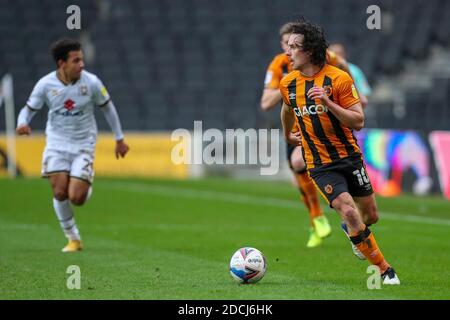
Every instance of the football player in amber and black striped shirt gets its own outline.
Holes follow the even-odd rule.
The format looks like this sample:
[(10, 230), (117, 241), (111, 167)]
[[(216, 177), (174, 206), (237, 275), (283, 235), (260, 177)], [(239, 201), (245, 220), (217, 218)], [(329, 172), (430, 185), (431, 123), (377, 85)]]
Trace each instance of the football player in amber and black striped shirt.
[[(301, 146), (291, 145), (288, 144), (286, 150), (287, 159), (290, 167), (294, 175), (296, 185), (298, 186), (302, 200), (309, 211), (311, 226), (309, 232), (309, 237), (307, 243), (307, 247), (312, 248), (321, 245), (322, 239), (330, 235), (331, 229), (329, 222), (321, 209), (317, 191), (315, 186), (308, 174), (302, 151)], [(279, 85), (282, 78), (292, 71), (288, 56), (286, 55), (288, 40), (291, 33), (292, 22), (284, 24), (279, 30), (280, 40), (280, 44), (283, 52), (274, 57), (267, 70), (265, 80), (263, 93), (261, 99), (261, 110), (268, 111), (278, 106), (282, 100), (282, 97), (279, 90)], [(326, 62), (349, 73), (349, 67), (347, 61), (332, 51), (327, 49), (326, 54)], [(367, 99), (360, 95), (360, 101), (366, 101)]]
[[(401, 284), (394, 270), (384, 257), (375, 240), (373, 233), (369, 230), (368, 225), (375, 223), (378, 219), (377, 207), (373, 190), (365, 169), (361, 151), (353, 134), (353, 130), (360, 130), (364, 125), (364, 113), (351, 77), (345, 72), (326, 63), (327, 44), (322, 29), (318, 26), (302, 20), (293, 24), (292, 32), (289, 38), (287, 54), (293, 71), (283, 78), (280, 84), (280, 90), (283, 100), (281, 115), (284, 133), (288, 143), (302, 145), (307, 167), (311, 177), (324, 197), (339, 214), (344, 222), (343, 226), (353, 245), (361, 255), (380, 268), (384, 284)], [(297, 120), (300, 128), (298, 133), (291, 132)]]
[[(306, 246), (312, 248), (320, 246), (322, 242), (322, 239), (330, 235), (331, 231), (330, 225), (320, 206), (319, 196), (315, 186), (306, 170), (306, 166), (302, 154), (300, 146), (290, 145), (288, 144), (286, 149), (289, 166), (294, 174), (295, 182), (300, 192), (301, 198), (309, 212), (311, 226), (309, 232), (309, 237)], [(288, 40), (291, 32), (291, 27), (292, 23), (286, 23), (279, 30), (281, 48), (284, 52), (274, 57), (267, 70), (265, 80), (263, 93), (261, 99), (261, 110), (267, 111), (279, 105), (282, 99), (279, 89), (280, 80), (292, 70), (286, 53)], [(327, 62), (334, 65), (338, 65), (338, 57), (331, 52), (327, 54)]]

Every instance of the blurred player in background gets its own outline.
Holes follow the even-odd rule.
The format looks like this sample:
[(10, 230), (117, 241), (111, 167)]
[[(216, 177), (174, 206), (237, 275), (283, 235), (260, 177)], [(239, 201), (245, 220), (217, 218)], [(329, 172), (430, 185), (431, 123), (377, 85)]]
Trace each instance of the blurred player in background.
[[(308, 22), (301, 21), (293, 24), (288, 43), (287, 55), (293, 71), (283, 78), (279, 86), (283, 101), (281, 116), (284, 134), (287, 142), (296, 145), (302, 144), (307, 167), (311, 177), (323, 196), (341, 217), (346, 226), (349, 239), (366, 258), (380, 269), (384, 284), (401, 284), (394, 270), (386, 260), (378, 246), (373, 234), (367, 226), (379, 220), (375, 198), (371, 184), (366, 174), (361, 151), (353, 134), (353, 130), (360, 130), (364, 125), (364, 115), (362, 106), (350, 75), (337, 68), (327, 64), (326, 57), (327, 44), (321, 28)], [(301, 130), (297, 133), (291, 133), (297, 119)]]
[[(319, 246), (324, 238), (328, 236), (331, 232), (331, 228), (327, 219), (321, 209), (316, 189), (309, 176), (306, 167), (303, 157), (301, 147), (287, 144), (287, 158), (291, 169), (293, 173), (303, 201), (309, 211), (311, 219), (311, 225), (309, 238), (307, 243), (307, 247), (311, 248)], [(288, 58), (286, 54), (288, 48), (287, 43), (292, 30), (292, 23), (286, 23), (279, 29), (280, 43), (283, 53), (279, 54), (273, 59), (266, 72), (265, 85), (261, 99), (261, 110), (267, 111), (272, 109), (280, 104), (283, 99), (279, 90), (279, 83), (283, 77), (292, 71)], [(333, 52), (328, 50), (326, 58), (328, 63), (344, 70), (348, 72), (348, 67), (346, 61), (338, 56)]]
[(346, 60), (348, 64), (348, 68), (358, 91), (359, 96), (365, 96), (366, 98), (370, 97), (372, 90), (366, 77), (362, 70), (356, 65), (350, 62), (348, 62), (345, 48), (343, 44), (339, 43), (330, 44), (329, 49), (333, 51), (339, 57)]
[(25, 106), (19, 113), (16, 132), (20, 135), (27, 135), (31, 134), (30, 122), (33, 116), (46, 104), (49, 108), (46, 129), (46, 146), (43, 154), (42, 177), (48, 177), (53, 191), (53, 205), (58, 219), (65, 235), (69, 240), (68, 244), (62, 249), (63, 253), (82, 250), (82, 242), (71, 205), (81, 206), (89, 198), (92, 191), (91, 185), (94, 177), (93, 164), (97, 133), (97, 128), (94, 113), (94, 108), (99, 107), (103, 112), (107, 121), (115, 135), (116, 145), (115, 150), (116, 158), (124, 157), (130, 148), (125, 142), (117, 112), (106, 89), (98, 77), (84, 70), (83, 54), (80, 43), (76, 40), (64, 38), (57, 41), (51, 46), (51, 52), (56, 63), (57, 69), (40, 79), (35, 86)]

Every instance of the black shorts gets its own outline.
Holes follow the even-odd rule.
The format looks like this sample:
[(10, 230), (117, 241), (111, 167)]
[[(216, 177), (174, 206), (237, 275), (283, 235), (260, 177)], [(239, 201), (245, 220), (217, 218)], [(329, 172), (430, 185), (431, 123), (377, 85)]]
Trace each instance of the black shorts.
[(330, 164), (325, 165), (309, 170), (311, 177), (322, 194), (327, 200), (331, 206), (332, 201), (342, 193), (347, 192), (354, 197), (362, 197), (371, 195), (373, 193), (373, 189), (366, 171), (362, 158), (358, 156), (354, 156), (341, 159)]

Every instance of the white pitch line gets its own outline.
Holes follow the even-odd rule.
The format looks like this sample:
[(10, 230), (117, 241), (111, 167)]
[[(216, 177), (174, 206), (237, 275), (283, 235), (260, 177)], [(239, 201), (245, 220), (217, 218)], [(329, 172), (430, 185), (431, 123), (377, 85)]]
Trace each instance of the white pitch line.
[[(202, 199), (212, 201), (216, 201), (231, 202), (250, 205), (265, 206), (269, 206), (281, 208), (299, 209), (300, 206), (298, 201), (280, 199), (236, 194), (217, 191), (203, 190), (188, 188), (157, 185), (151, 185), (139, 183), (115, 182), (109, 182), (106, 184), (102, 184), (102, 187), (131, 192), (148, 193), (162, 196), (173, 197), (180, 197), (188, 199)], [(404, 221), (416, 223), (421, 223), (444, 226), (450, 226), (450, 220), (436, 218), (402, 214), (398, 214), (384, 211), (380, 211), (381, 217), (383, 219), (398, 221)]]
[(390, 220), (405, 221), (417, 223), (424, 223), (436, 225), (441, 225), (450, 226), (450, 220), (436, 218), (430, 217), (426, 217), (411, 215), (406, 215), (389, 212), (383, 211), (381, 211), (382, 217), (380, 218), (384, 219), (385, 218)]

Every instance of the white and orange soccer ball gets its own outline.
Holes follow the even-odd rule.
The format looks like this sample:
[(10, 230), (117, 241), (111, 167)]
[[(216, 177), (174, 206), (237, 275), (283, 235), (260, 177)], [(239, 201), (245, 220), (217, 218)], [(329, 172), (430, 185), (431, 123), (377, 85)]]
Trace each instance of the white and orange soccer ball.
[(233, 255), (230, 262), (230, 273), (234, 280), (240, 283), (248, 284), (257, 282), (263, 278), (265, 274), (266, 270), (266, 260), (263, 254), (257, 249), (250, 247), (243, 247), (236, 251)]

